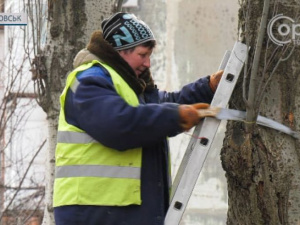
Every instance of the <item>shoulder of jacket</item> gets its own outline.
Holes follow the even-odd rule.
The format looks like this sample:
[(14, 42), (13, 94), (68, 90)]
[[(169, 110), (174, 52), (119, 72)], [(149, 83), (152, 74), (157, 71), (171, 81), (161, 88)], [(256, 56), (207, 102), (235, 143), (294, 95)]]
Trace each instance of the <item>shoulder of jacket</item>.
[(99, 65), (94, 65), (88, 69), (81, 72), (77, 75), (77, 78), (80, 82), (83, 78), (84, 79), (92, 77), (99, 77), (104, 78), (111, 83), (112, 83), (112, 80), (110, 75), (108, 71), (103, 67)]

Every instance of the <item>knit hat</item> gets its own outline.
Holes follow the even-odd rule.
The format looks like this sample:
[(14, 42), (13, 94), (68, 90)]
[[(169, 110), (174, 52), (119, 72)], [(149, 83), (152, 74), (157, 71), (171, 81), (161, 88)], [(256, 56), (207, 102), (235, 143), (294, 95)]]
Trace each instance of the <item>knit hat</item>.
[(122, 50), (134, 47), (141, 44), (151, 40), (155, 40), (153, 33), (150, 29), (143, 21), (138, 19), (135, 15), (127, 13), (116, 13), (109, 18), (104, 20), (101, 24), (104, 39), (112, 45), (114, 49), (118, 50)]

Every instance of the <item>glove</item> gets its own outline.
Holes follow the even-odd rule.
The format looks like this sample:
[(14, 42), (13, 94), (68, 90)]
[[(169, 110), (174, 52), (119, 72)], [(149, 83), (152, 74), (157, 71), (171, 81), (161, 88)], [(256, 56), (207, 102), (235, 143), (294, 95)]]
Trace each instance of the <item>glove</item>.
[(184, 131), (191, 129), (191, 128), (199, 123), (201, 118), (202, 118), (199, 114), (197, 110), (201, 109), (205, 109), (209, 108), (210, 105), (205, 103), (195, 103), (197, 104), (187, 105), (179, 105), (179, 112), (180, 120), (180, 124)]
[(215, 92), (219, 83), (220, 80), (223, 74), (223, 70), (220, 70), (210, 76), (210, 78), (209, 85), (212, 91)]

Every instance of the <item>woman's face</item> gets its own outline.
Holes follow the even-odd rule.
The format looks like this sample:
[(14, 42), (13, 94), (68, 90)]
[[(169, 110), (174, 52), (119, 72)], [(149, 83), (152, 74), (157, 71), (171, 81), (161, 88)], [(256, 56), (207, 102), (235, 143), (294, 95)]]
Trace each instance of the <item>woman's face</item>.
[(151, 67), (150, 58), (151, 55), (153, 50), (151, 48), (142, 46), (141, 45), (136, 47), (135, 46), (134, 50), (123, 50), (119, 52), (119, 53), (124, 60), (129, 64), (134, 71), (137, 77), (147, 69)]

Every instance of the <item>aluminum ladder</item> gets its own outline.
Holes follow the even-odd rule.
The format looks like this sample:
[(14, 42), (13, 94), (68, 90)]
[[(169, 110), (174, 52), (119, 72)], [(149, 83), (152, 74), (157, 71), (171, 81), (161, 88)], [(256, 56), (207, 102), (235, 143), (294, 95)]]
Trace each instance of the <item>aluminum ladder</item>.
[[(179, 224), (185, 210), (202, 168), (209, 151), (213, 142), (221, 121), (211, 117), (207, 117), (198, 125), (194, 129), (193, 137), (201, 137), (201, 139), (191, 138), (190, 142), (184, 155), (173, 184), (172, 189), (170, 206), (167, 212), (164, 224), (167, 225), (177, 225)], [(248, 50), (246, 45), (236, 41), (232, 50), (226, 52), (219, 68), (220, 69), (225, 70), (212, 100), (211, 106), (221, 107), (225, 108), (228, 104), (238, 78), (248, 54)]]

